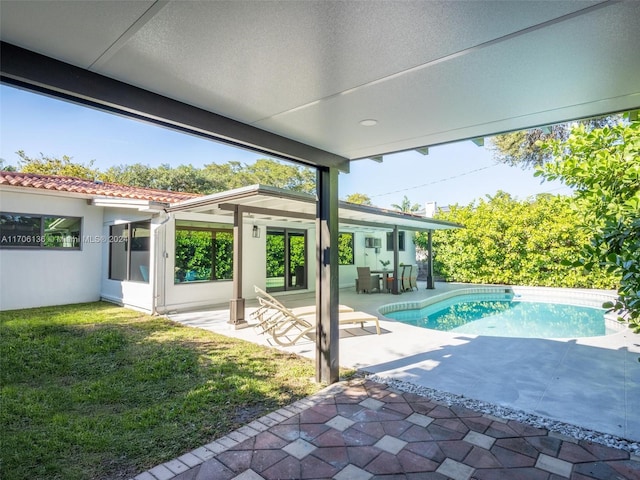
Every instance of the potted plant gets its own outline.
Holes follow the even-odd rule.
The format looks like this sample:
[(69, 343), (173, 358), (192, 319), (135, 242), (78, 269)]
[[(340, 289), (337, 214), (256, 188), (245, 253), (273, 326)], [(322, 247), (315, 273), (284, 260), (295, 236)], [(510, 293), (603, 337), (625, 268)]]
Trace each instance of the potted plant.
[(387, 270), (390, 263), (390, 261), (388, 260), (380, 260), (380, 262), (382, 265), (384, 271), (386, 271)]

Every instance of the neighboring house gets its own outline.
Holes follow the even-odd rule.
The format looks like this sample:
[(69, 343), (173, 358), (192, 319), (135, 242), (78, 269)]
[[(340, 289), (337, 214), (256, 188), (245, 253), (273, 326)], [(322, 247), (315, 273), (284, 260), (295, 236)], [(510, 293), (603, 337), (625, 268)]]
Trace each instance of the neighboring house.
[[(254, 298), (254, 284), (266, 290), (283, 292), (315, 290), (315, 198), (310, 195), (257, 185), (206, 196), (126, 186), (65, 177), (0, 171), (0, 310), (5, 310), (105, 300), (147, 312), (162, 313), (227, 303), (235, 297)], [(412, 232), (418, 230), (457, 228), (454, 224), (341, 202), (339, 207), (340, 225), (339, 287), (355, 286), (356, 266), (381, 267), (380, 260), (394, 260), (393, 229), (398, 228), (398, 263), (416, 263)]]

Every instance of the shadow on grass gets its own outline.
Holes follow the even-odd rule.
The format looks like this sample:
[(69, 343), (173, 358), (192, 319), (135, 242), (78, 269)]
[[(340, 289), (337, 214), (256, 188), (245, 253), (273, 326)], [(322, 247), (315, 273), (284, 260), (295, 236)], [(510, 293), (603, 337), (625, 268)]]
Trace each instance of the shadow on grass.
[(42, 478), (88, 479), (127, 478), (211, 441), (273, 410), (317, 391), (320, 387), (309, 380), (314, 374), (313, 362), (295, 356), (207, 332), (178, 325), (162, 318), (148, 316), (103, 303), (88, 304), (0, 313), (0, 345), (3, 406), (0, 416), (3, 479)]

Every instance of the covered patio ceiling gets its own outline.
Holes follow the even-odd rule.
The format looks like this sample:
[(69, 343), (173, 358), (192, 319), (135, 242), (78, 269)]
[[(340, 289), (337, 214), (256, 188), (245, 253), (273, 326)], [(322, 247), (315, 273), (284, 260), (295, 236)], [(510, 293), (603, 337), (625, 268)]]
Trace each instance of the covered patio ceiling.
[(348, 160), (375, 157), (385, 154), (640, 107), (640, 2), (573, 0), (545, 1), (242, 1), (188, 1), (158, 0), (70, 2), (72, 1), (1, 1), (2, 82), (63, 97), (204, 136), (219, 139), (311, 165), (332, 166), (348, 171)]
[[(317, 308), (316, 379), (330, 384), (339, 378), (337, 249), (330, 247), (339, 232), (338, 171), (348, 172), (350, 160), (379, 157), (385, 154), (620, 111), (640, 108), (640, 2), (583, 0), (534, 1), (320, 0), (296, 1), (183, 1), (179, 0), (93, 1), (1, 1), (0, 6), (0, 82), (80, 103), (318, 168), (316, 303)], [(230, 308), (231, 321), (239, 326), (244, 320), (241, 275), (241, 244), (234, 241), (234, 285)]]
[[(280, 226), (290, 228), (297, 226), (313, 226), (316, 221), (316, 196), (263, 185), (253, 185), (228, 191), (187, 200), (173, 205), (166, 210), (170, 212), (181, 212), (204, 213), (233, 217), (236, 206), (257, 225)], [(396, 225), (400, 229), (410, 231), (423, 231), (462, 228), (460, 224), (372, 207), (352, 204), (340, 201), (338, 208), (338, 217), (341, 230), (350, 231), (392, 231)]]

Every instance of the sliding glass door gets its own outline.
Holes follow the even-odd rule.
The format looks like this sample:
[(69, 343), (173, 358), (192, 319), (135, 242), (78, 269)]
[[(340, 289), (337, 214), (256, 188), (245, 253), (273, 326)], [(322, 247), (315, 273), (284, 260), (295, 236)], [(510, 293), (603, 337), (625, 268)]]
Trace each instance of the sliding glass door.
[(306, 231), (289, 229), (267, 228), (266, 246), (267, 268), (266, 275), (267, 279), (266, 286), (268, 291), (286, 291), (307, 288), (307, 264)]

